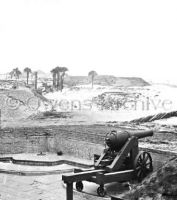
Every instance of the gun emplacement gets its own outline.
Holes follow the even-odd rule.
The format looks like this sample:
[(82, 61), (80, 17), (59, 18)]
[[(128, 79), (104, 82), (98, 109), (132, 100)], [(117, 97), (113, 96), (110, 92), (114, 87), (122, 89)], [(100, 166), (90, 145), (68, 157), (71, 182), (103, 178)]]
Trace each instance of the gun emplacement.
[(133, 180), (142, 181), (149, 173), (153, 171), (152, 159), (150, 153), (145, 151), (141, 152), (139, 151), (138, 142), (139, 139), (151, 136), (153, 136), (153, 130), (145, 131), (139, 131), (135, 132), (121, 131), (114, 130), (106, 135), (105, 139), (106, 147), (101, 155), (94, 155), (94, 170), (93, 168), (89, 170), (83, 171), (82, 169), (76, 170), (74, 174), (70, 175), (63, 175), (62, 177), (63, 181), (67, 184), (67, 200), (73, 200), (72, 187), (73, 189), (73, 182), (76, 182), (76, 188), (79, 192), (83, 190), (83, 185), (82, 181), (84, 180), (96, 183), (100, 185), (97, 190), (97, 194), (102, 197), (104, 197), (106, 193), (105, 188), (104, 190), (104, 185), (111, 182), (120, 182)]

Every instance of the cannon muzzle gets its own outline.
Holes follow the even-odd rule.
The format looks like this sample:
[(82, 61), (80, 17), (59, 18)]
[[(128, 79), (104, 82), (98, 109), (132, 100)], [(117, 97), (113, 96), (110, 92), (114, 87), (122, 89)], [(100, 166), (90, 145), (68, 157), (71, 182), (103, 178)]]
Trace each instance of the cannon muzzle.
[(144, 131), (131, 132), (125, 131), (118, 131), (114, 130), (112, 131), (106, 135), (105, 142), (108, 147), (112, 150), (119, 151), (124, 145), (130, 137), (137, 137), (138, 139), (147, 137), (152, 136), (153, 136), (153, 132), (152, 130)]

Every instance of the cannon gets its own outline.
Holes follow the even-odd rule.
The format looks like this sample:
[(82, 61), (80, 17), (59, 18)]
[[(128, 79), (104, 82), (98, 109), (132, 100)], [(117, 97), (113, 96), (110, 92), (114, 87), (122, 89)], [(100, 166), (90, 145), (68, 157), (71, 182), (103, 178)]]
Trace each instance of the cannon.
[(133, 136), (138, 138), (139, 139), (143, 138), (154, 135), (152, 130), (144, 131), (133, 132), (123, 131), (125, 132), (119, 131), (114, 130), (112, 131), (106, 135), (105, 140), (106, 145), (112, 150), (119, 151), (131, 136), (132, 138)]
[(99, 185), (97, 192), (98, 196), (104, 197), (106, 193), (104, 186), (105, 184), (113, 182), (124, 182), (133, 180), (142, 181), (149, 173), (153, 171), (153, 167), (152, 160), (150, 153), (146, 151), (139, 151), (138, 142), (139, 139), (151, 136), (153, 136), (153, 130), (143, 131), (139, 131), (133, 132), (112, 130), (112, 131), (105, 135), (105, 148), (101, 155), (94, 154), (94, 163), (93, 168), (85, 170), (79, 169), (75, 169), (73, 174), (67, 174), (62, 176), (62, 180), (67, 184), (67, 200), (73, 200), (72, 192), (73, 188), (73, 182), (76, 182), (76, 188), (78, 191), (82, 191), (84, 186), (82, 181), (86, 181), (93, 182)]

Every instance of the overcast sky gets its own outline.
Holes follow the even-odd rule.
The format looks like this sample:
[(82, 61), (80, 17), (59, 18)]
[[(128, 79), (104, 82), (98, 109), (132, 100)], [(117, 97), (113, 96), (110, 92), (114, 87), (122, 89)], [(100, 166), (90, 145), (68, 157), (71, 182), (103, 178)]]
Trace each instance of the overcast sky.
[(26, 67), (30, 67), (34, 70), (40, 69), (47, 72), (58, 65), (68, 67), (70, 75), (87, 75), (89, 70), (95, 70), (100, 74), (110, 74), (118, 76), (140, 76), (147, 79), (156, 79), (160, 80), (173, 79), (177, 79), (176, 69), (177, 67), (177, 0), (141, 0), (137, 1), (131, 0), (58, 0), (0, 0), (0, 74), (9, 71), (15, 67), (19, 67), (21, 70)]

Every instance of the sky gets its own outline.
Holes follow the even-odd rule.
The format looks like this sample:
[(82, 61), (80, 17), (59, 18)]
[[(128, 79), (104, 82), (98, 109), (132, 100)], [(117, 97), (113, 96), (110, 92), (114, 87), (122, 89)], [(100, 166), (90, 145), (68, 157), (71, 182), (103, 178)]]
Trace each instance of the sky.
[(109, 74), (117, 76), (129, 76), (142, 77), (148, 80), (176, 80), (177, 56), (177, 1), (175, 0), (115, 0), (14, 0), (0, 0), (0, 74), (7, 73), (17, 66), (22, 71), (25, 67), (29, 67), (33, 70), (42, 70), (49, 73), (52, 68), (59, 66), (66, 66), (69, 70), (68, 74), (73, 75), (87, 75), (90, 70), (95, 70), (99, 74)]

